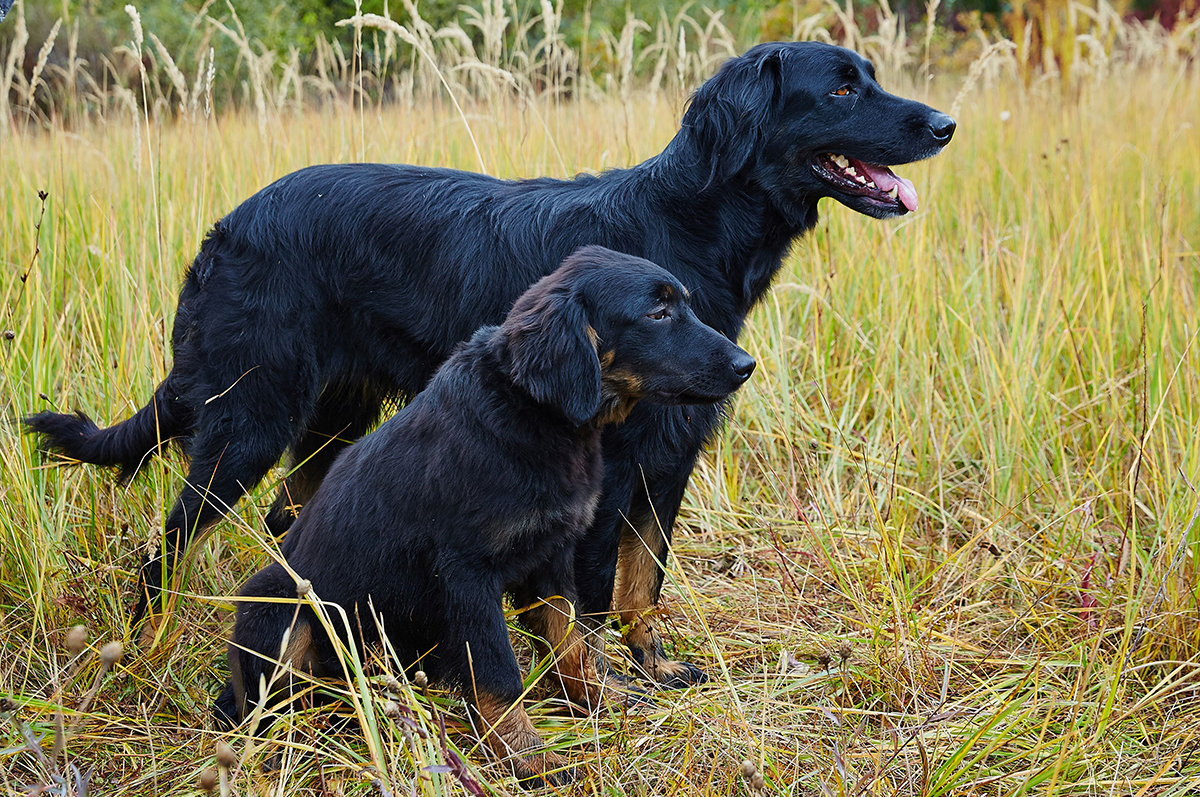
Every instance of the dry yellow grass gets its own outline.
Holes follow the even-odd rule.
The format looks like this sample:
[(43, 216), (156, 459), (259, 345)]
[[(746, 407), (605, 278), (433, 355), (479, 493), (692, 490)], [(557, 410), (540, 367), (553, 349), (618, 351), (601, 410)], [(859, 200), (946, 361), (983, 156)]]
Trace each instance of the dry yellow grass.
[[(676, 653), (706, 666), (714, 682), (689, 692), (661, 694), (659, 707), (624, 716), (570, 718), (551, 700), (533, 709), (541, 731), (591, 770), (587, 794), (751, 794), (742, 759), (762, 772), (768, 794), (1184, 795), (1199, 789), (1200, 598), (1197, 593), (1200, 359), (1196, 346), (1200, 253), (1200, 74), (1167, 58), (1080, 81), (1067, 99), (1051, 81), (1028, 88), (985, 64), (961, 105), (957, 138), (939, 159), (903, 169), (921, 189), (921, 212), (883, 224), (826, 203), (821, 224), (796, 250), (742, 340), (761, 363), (721, 438), (696, 471), (680, 525), (661, 620)], [(45, 407), (81, 408), (110, 423), (140, 406), (169, 366), (168, 334), (182, 272), (210, 224), (268, 181), (311, 162), (385, 160), (487, 170), (499, 176), (565, 175), (633, 163), (657, 152), (675, 132), (682, 96), (633, 92), (559, 104), (495, 98), (457, 111), (446, 103), (271, 112), (188, 119), (6, 132), (0, 157), (0, 328), (0, 450), (0, 694), (19, 705), (0, 727), (0, 790), (15, 795), (49, 777), (17, 733), (27, 726), (51, 748), (58, 705), (78, 728), (65, 747), (70, 762), (95, 769), (91, 794), (191, 794), (222, 738), (208, 729), (207, 707), (221, 683), (229, 594), (266, 559), (259, 520), (273, 490), (265, 483), (198, 553), (181, 613), (154, 652), (132, 650), (101, 680), (95, 650), (126, 635), (125, 612), (137, 563), (180, 479), (180, 462), (167, 459), (125, 488), (90, 468), (53, 468), (17, 433), (16, 416)], [(458, 793), (432, 710), (489, 791), (515, 792), (460, 732), (465, 714), (449, 694), (383, 693), (382, 682), (346, 691), (358, 718), (334, 731), (323, 714), (302, 715), (266, 746), (228, 737), (239, 762), (229, 781), (237, 794)], [(945, 76), (904, 92), (949, 108), (966, 78)], [(68, 666), (67, 628), (87, 623), (93, 652)], [(266, 777), (257, 766), (276, 750), (289, 750), (282, 773)], [(100, 687), (85, 715), (73, 713), (95, 681)]]

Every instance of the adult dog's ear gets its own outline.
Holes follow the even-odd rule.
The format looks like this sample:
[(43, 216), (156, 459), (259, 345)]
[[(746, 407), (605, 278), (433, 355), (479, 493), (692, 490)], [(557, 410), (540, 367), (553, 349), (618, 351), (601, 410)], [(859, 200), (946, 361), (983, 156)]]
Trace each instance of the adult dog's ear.
[(582, 425), (597, 413), (601, 398), (601, 370), (597, 350), (596, 333), (590, 323), (580, 298), (558, 285), (547, 290), (532, 290), (517, 303), (503, 326), (510, 358), (510, 373), (514, 382), (526, 390), (538, 402), (556, 407), (575, 425)]
[(705, 188), (728, 181), (742, 171), (761, 148), (767, 124), (778, 109), (782, 85), (782, 62), (778, 49), (767, 49), (757, 54), (753, 51), (726, 62), (715, 76), (703, 84), (693, 96), (682, 121), (683, 126), (689, 128), (701, 152), (710, 161), (710, 174)]

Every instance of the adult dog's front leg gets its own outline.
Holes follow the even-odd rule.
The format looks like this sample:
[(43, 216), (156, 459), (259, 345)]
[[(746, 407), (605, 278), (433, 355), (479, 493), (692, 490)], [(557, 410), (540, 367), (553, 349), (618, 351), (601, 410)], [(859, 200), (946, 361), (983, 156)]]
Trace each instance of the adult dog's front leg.
[(660, 596), (670, 545), (669, 535), (674, 523), (687, 481), (686, 475), (671, 487), (661, 492), (652, 499), (641, 489), (637, 490), (627, 523), (623, 523), (618, 552), (613, 608), (618, 617), (624, 640), (634, 660), (646, 678), (666, 688), (682, 688), (709, 680), (707, 674), (694, 664), (667, 658), (661, 636), (651, 620)]

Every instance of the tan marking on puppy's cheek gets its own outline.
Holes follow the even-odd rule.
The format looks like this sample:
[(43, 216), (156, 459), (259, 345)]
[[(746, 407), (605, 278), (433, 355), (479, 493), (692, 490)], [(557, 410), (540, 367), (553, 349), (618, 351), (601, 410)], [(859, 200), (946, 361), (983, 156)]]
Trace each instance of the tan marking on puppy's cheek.
[(597, 332), (594, 327), (589, 324), (585, 328), (585, 333), (591, 344), (594, 350), (598, 352), (599, 346), (599, 337)]
[(601, 406), (596, 416), (596, 422), (602, 425), (622, 422), (629, 415), (637, 401), (641, 398), (643, 386), (640, 377), (625, 368), (607, 368), (602, 370)]

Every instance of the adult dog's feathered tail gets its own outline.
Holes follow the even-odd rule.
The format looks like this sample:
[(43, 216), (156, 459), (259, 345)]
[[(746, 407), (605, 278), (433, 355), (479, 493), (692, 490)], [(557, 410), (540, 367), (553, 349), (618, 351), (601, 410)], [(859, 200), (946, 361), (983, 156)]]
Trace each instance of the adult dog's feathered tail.
[(101, 430), (84, 412), (66, 413), (43, 412), (24, 418), (27, 431), (40, 435), (44, 448), (80, 461), (102, 466), (119, 467), (121, 480), (131, 479), (148, 460), (173, 438), (190, 432), (189, 412), (172, 387), (173, 372), (158, 387), (149, 403), (128, 419)]

